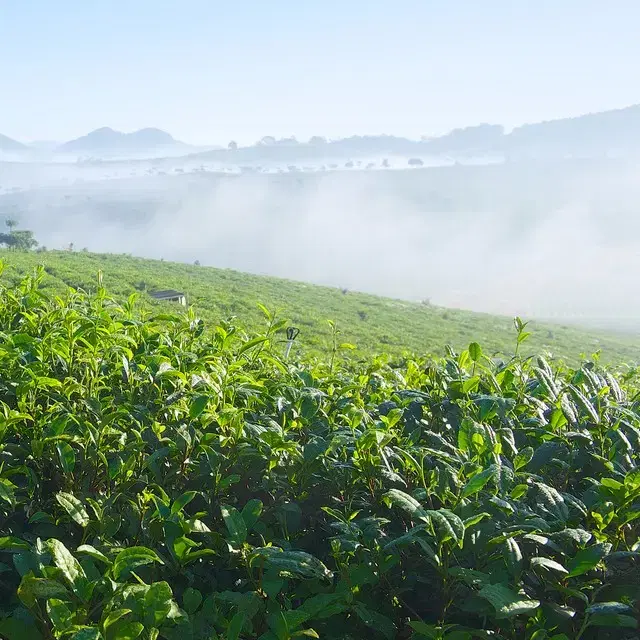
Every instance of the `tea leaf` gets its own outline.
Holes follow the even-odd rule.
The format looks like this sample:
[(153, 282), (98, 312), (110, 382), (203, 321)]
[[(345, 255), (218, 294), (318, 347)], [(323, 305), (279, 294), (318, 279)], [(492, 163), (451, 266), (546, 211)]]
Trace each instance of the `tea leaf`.
[(569, 573), (568, 574), (569, 577), (575, 577), (583, 574), (595, 568), (600, 562), (611, 550), (611, 545), (607, 543), (600, 543), (589, 547), (579, 550), (575, 557), (570, 560), (568, 564)]
[(115, 558), (112, 571), (113, 571), (114, 580), (119, 581), (128, 577), (131, 571), (141, 566), (154, 563), (161, 563), (160, 559), (154, 551), (145, 547), (129, 547), (119, 552)]
[(463, 489), (461, 496), (461, 498), (466, 498), (478, 492), (495, 476), (496, 470), (495, 464), (492, 466), (474, 475), (467, 483)]
[(496, 611), (498, 618), (508, 618), (525, 613), (531, 612), (540, 606), (540, 602), (519, 595), (503, 585), (499, 584), (490, 584), (482, 587), (478, 593), (479, 596), (489, 601)]
[(221, 505), (221, 512), (226, 527), (229, 534), (229, 540), (236, 544), (241, 544), (246, 540), (248, 533), (246, 524), (241, 514), (234, 507), (226, 505)]
[(90, 521), (89, 516), (83, 504), (72, 494), (64, 492), (60, 492), (56, 494), (56, 499), (59, 503), (77, 524), (83, 527), (87, 527)]

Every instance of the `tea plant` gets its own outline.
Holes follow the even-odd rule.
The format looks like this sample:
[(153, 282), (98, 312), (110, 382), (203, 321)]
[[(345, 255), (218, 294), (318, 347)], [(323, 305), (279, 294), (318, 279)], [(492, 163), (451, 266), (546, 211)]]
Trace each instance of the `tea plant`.
[[(72, 291), (56, 297), (44, 294), (39, 272), (0, 292), (0, 637), (10, 640), (248, 639), (283, 640), (298, 638), (573, 639), (637, 638), (640, 585), (640, 418), (636, 370), (614, 371), (589, 360), (574, 368), (520, 355), (499, 360), (485, 354), (478, 343), (438, 359), (408, 359), (392, 366), (384, 358), (350, 362), (335, 325), (333, 347), (325, 361), (283, 359), (286, 324), (265, 309), (265, 330), (250, 337), (228, 322), (210, 328), (191, 311), (184, 317), (138, 311), (133, 297), (123, 305), (108, 297), (100, 279), (92, 296)], [(526, 327), (518, 321), (512, 351), (526, 339)]]

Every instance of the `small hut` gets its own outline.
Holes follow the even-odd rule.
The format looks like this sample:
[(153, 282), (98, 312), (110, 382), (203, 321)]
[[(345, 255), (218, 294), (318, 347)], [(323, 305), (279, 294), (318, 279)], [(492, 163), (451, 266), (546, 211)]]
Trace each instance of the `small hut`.
[(182, 305), (182, 306), (186, 306), (187, 303), (185, 294), (176, 290), (162, 290), (158, 291), (150, 292), (151, 297), (157, 300), (163, 301), (176, 302)]

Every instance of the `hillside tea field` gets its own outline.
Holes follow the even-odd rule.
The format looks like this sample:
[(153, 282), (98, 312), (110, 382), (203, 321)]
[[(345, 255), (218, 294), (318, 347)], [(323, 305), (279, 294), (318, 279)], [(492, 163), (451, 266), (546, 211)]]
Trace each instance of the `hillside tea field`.
[[(336, 332), (323, 360), (284, 360), (284, 325), (265, 312), (262, 331), (249, 336), (230, 324), (209, 325), (190, 311), (183, 317), (139, 312), (134, 301), (115, 303), (98, 283), (95, 295), (43, 293), (40, 273), (0, 290), (0, 636), (6, 640), (115, 640), (362, 639), (637, 639), (640, 590), (640, 422), (637, 372), (585, 361), (576, 368), (516, 355), (499, 360), (487, 357), (478, 343), (441, 358), (351, 361)], [(511, 344), (525, 344), (526, 329), (518, 324)]]
[[(253, 333), (262, 328), (263, 316), (256, 303), (261, 303), (281, 317), (289, 318), (301, 331), (295, 350), (322, 357), (331, 348), (333, 336), (327, 320), (335, 321), (342, 332), (343, 340), (357, 346), (356, 355), (370, 357), (381, 353), (402, 356), (404, 352), (443, 354), (446, 343), (460, 351), (472, 340), (479, 342), (487, 353), (512, 353), (514, 341), (512, 318), (390, 299), (349, 291), (221, 269), (120, 255), (62, 251), (26, 252), (0, 250), (0, 258), (7, 263), (4, 276), (7, 283), (18, 283), (40, 265), (46, 267), (42, 287), (49, 294), (64, 294), (69, 287), (95, 292), (95, 274), (101, 269), (109, 294), (123, 302), (133, 293), (140, 294), (140, 305), (149, 301), (147, 292), (172, 288), (186, 293), (189, 304), (197, 307), (199, 316), (210, 325), (236, 318), (233, 323)], [(573, 363), (579, 362), (581, 354), (591, 354), (600, 351), (604, 360), (615, 363), (640, 362), (640, 342), (637, 335), (628, 335), (532, 321), (530, 328), (532, 335), (523, 347), (528, 354), (552, 353), (556, 357)]]

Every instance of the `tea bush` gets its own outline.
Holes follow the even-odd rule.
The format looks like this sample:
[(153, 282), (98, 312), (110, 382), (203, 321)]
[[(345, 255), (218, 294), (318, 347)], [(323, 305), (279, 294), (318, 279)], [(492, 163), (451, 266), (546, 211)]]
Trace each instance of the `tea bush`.
[[(332, 348), (325, 361), (292, 362), (283, 358), (283, 325), (265, 310), (265, 331), (250, 337), (229, 323), (209, 328), (191, 310), (184, 317), (138, 311), (133, 297), (124, 305), (109, 299), (100, 281), (95, 294), (45, 295), (39, 272), (0, 292), (0, 637), (10, 640), (128, 640), (136, 638), (177, 640), (326, 638), (569, 639), (637, 638), (640, 585), (640, 420), (636, 370), (614, 372), (588, 360), (576, 368), (518, 355), (500, 360), (486, 356), (478, 343), (443, 358), (350, 362), (334, 326)], [(513, 344), (524, 342), (526, 328), (519, 322)]]

